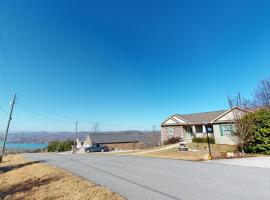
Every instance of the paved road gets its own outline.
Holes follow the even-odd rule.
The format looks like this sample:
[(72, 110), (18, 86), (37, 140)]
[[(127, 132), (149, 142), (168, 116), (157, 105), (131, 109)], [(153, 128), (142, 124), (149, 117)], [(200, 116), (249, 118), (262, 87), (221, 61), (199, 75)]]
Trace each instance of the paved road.
[(216, 164), (215, 163), (195, 162), (153, 158), (121, 156), (103, 156), (103, 154), (88, 155), (70, 155), (48, 154), (26, 154), (27, 157), (33, 160), (44, 160), (50, 164), (55, 165), (69, 171), (102, 185), (106, 186), (130, 200), (192, 200), (216, 200), (241, 199), (246, 200), (251, 199), (270, 200), (270, 169), (264, 168), (246, 167)]

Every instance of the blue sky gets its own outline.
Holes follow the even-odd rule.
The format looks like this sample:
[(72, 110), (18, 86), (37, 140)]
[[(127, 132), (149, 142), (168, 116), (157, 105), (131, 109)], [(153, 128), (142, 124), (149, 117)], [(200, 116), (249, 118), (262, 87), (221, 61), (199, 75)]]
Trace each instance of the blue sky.
[[(116, 1), (52, 1), (20, 0), (16, 1), (0, 1), (0, 30), (8, 57), (8, 65), (2, 48), (0, 52), (0, 63), (5, 72), (12, 90), (17, 92), (20, 103), (16, 104), (12, 129), (25, 130), (73, 131), (75, 119), (79, 121), (79, 130), (90, 130), (93, 122), (99, 122), (102, 130), (119, 130), (132, 129), (151, 130), (152, 125), (159, 125), (163, 119), (174, 113), (190, 113), (223, 109), (228, 107), (226, 97), (239, 91), (248, 96), (261, 78), (269, 77), (270, 73), (270, 4), (266, 1), (156, 1)], [(2, 73), (0, 71), (0, 104), (5, 110), (9, 110), (10, 93)], [(0, 110), (0, 130), (4, 129), (7, 118), (6, 114)]]

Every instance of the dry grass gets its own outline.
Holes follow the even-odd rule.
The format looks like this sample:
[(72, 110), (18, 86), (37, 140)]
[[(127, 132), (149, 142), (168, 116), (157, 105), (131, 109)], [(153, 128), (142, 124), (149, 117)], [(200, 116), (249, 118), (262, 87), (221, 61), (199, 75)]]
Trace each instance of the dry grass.
[[(193, 151), (180, 151), (175, 147), (171, 146), (173, 147), (169, 149), (162, 149), (163, 148), (162, 146), (160, 151), (148, 152), (146, 150), (144, 154), (142, 150), (140, 153), (130, 154), (133, 155), (137, 156), (156, 157), (161, 158), (176, 159), (187, 160), (191, 160), (195, 161), (204, 160), (208, 158), (208, 145), (204, 143), (191, 143), (186, 146), (188, 146), (190, 150), (195, 150)], [(225, 145), (211, 144), (211, 148), (212, 154), (214, 158), (220, 158), (226, 155), (226, 152), (232, 152), (236, 151), (236, 147), (233, 145)]]
[(149, 152), (149, 153), (134, 155), (137, 156), (153, 157), (160, 158), (176, 159), (187, 160), (203, 160), (205, 155), (205, 153), (201, 152), (197, 152), (185, 151), (181, 152), (176, 148), (172, 148), (174, 149), (161, 150), (163, 151)]
[[(230, 145), (216, 144), (210, 144), (211, 148), (211, 151), (215, 153), (226, 152), (235, 152), (237, 149), (238, 148), (234, 145)], [(208, 144), (206, 143), (189, 143), (191, 144), (187, 144), (188, 148), (193, 150), (208, 151)]]
[(124, 198), (104, 187), (98, 186), (90, 182), (57, 168), (38, 162), (33, 162), (25, 159), (21, 156), (17, 155), (12, 155), (4, 158), (4, 162), (0, 164), (0, 199), (7, 200), (20, 200), (24, 199), (27, 200), (42, 199), (51, 200), (55, 199), (76, 200), (88, 199), (95, 200), (123, 200)]

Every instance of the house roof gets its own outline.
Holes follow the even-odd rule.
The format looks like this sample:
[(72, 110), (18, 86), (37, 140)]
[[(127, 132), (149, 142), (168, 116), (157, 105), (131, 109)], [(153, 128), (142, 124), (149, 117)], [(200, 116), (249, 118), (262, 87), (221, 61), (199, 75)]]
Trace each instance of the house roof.
[(104, 134), (100, 133), (102, 134), (89, 134), (90, 138), (93, 144), (94, 143), (106, 144), (111, 143), (124, 143), (139, 142), (138, 134), (127, 133), (115, 134), (116, 133), (108, 134)]
[[(180, 119), (185, 121), (186, 123), (183, 123), (183, 126), (185, 124), (195, 124), (213, 123), (224, 116), (236, 109), (241, 111), (244, 112), (253, 112), (252, 110), (240, 108), (235, 106), (235, 107), (232, 108), (228, 110), (223, 110), (207, 112), (198, 113), (190, 114), (177, 114), (173, 115), (164, 121), (161, 125), (161, 126), (172, 125), (177, 125), (182, 124), (182, 123), (183, 122), (179, 122), (176, 118)], [(171, 120), (175, 122), (174, 124), (164, 124), (169, 120)], [(226, 122), (229, 122), (229, 120), (226, 120)]]
[(175, 116), (179, 116), (179, 117), (184, 119), (190, 123), (193, 124), (197, 124), (210, 123), (215, 119), (219, 117), (221, 115), (227, 111), (228, 110), (220, 110), (218, 111), (206, 112), (190, 114), (183, 114), (185, 115), (178, 114)]

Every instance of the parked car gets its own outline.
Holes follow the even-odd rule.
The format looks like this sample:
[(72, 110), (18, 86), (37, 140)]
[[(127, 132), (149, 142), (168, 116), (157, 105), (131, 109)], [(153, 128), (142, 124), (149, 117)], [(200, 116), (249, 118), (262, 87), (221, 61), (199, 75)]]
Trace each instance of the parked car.
[(109, 148), (106, 146), (104, 146), (100, 144), (93, 144), (92, 146), (88, 147), (85, 148), (85, 151), (89, 153), (90, 152), (104, 152), (109, 151)]

